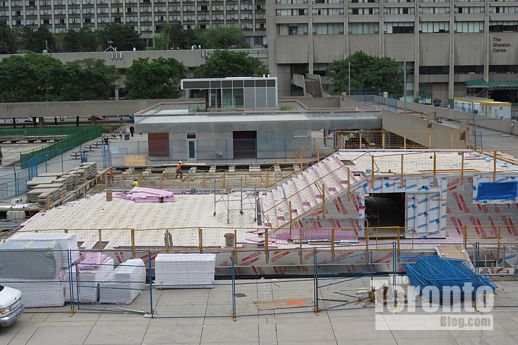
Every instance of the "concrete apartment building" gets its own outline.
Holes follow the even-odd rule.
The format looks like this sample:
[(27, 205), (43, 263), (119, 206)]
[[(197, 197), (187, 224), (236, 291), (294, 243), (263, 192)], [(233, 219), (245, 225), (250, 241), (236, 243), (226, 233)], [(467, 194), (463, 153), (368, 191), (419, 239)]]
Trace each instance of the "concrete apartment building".
[[(360, 50), (373, 55), (391, 57), (407, 65), (407, 96), (423, 95), (436, 97), (444, 101), (467, 95), (467, 83), (473, 83), (471, 94), (487, 97), (488, 86), (493, 87), (491, 97), (496, 91), (505, 95), (499, 99), (518, 103), (518, 1), (494, 0), (473, 1), (469, 0), (0, 0), (0, 21), (14, 27), (28, 26), (34, 28), (43, 25), (56, 33), (83, 27), (97, 30), (110, 22), (123, 22), (131, 25), (145, 38), (150, 39), (160, 31), (161, 22), (181, 23), (185, 28), (207, 28), (211, 26), (239, 27), (243, 29), (251, 47), (268, 46), (268, 63), (271, 75), (278, 77), (279, 96), (301, 95), (301, 86), (306, 86), (313, 74), (320, 76), (324, 91), (330, 91), (332, 86), (325, 73), (329, 63)], [(320, 84), (306, 91), (311, 94), (320, 93)], [(475, 81), (486, 81), (489, 85), (482, 85)]]
[[(407, 61), (407, 94), (417, 96), (421, 93), (445, 100), (466, 95), (466, 81), (483, 80), (487, 82), (518, 81), (518, 1), (426, 0), (269, 0), (266, 13), (269, 50), (270, 73), (278, 77), (280, 95), (289, 95), (293, 90), (293, 74), (317, 74), (325, 76), (327, 65), (334, 60), (342, 58), (360, 50), (372, 55), (391, 57), (400, 62)], [(326, 78), (322, 79), (326, 90)]]
[(266, 21), (265, 10), (265, 0), (0, 0), (0, 22), (4, 22), (13, 27), (19, 27), (26, 26), (34, 28), (45, 26), (55, 33), (65, 32), (71, 29), (78, 30), (84, 27), (93, 30), (99, 29), (111, 22), (118, 22), (130, 24), (145, 38), (150, 38), (160, 31), (161, 24), (166, 22), (181, 23), (185, 29), (206, 28), (212, 26), (235, 27), (243, 29), (251, 46), (262, 46), (266, 44), (266, 38), (265, 25)]

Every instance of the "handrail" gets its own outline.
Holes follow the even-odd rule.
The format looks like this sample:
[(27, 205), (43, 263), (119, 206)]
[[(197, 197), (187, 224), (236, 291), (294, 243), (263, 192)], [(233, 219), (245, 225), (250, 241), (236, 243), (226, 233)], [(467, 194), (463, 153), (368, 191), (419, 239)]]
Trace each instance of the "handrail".
[(320, 177), (316, 180), (310, 184), (301, 189), (289, 196), (285, 196), (283, 200), (280, 202), (263, 211), (263, 213), (265, 213), (273, 209), (283, 203), (288, 199), (289, 199), (298, 194), (304, 190), (321, 181), (328, 176), (339, 170), (343, 168), (346, 168), (349, 173), (350, 169), (346, 167), (348, 166), (342, 165), (330, 172)]

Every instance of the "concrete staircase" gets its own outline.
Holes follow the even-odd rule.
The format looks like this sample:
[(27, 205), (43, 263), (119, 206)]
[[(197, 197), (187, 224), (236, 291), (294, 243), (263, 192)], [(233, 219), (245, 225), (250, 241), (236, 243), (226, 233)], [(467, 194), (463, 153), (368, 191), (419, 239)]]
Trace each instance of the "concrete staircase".
[(308, 212), (317, 210), (322, 207), (322, 198), (329, 199), (347, 192), (350, 184), (352, 190), (356, 183), (363, 182), (363, 177), (354, 175), (347, 166), (346, 167), (335, 153), (295, 175), (282, 182), (279, 186), (265, 192), (260, 197), (260, 201), (262, 213), (262, 225), (273, 230), (283, 228), (288, 226), (290, 221), (290, 203), (291, 205), (292, 219), (294, 220)]

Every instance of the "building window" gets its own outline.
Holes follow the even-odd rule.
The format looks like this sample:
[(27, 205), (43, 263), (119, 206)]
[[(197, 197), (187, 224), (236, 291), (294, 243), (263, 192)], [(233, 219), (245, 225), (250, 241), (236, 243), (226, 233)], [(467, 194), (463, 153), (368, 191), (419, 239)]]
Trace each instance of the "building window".
[(307, 35), (308, 33), (308, 25), (306, 24), (282, 24), (278, 25), (279, 29), (279, 35), (283, 36), (296, 35)]
[(348, 13), (351, 15), (375, 15), (379, 14), (379, 9), (377, 8), (349, 8)]
[(518, 21), (491, 21), (489, 25), (489, 31), (492, 32), (518, 32)]
[(307, 2), (307, 0), (276, 0), (276, 3), (279, 4), (306, 4)]
[(484, 32), (484, 22), (455, 22), (455, 32), (458, 33), (477, 33)]
[(385, 23), (384, 24), (384, 32), (388, 34), (395, 34), (410, 33), (414, 33), (414, 23), (412, 22), (387, 22)]
[(413, 14), (416, 12), (415, 11), (414, 7), (385, 7), (384, 10), (384, 14)]
[(344, 32), (343, 28), (343, 24), (339, 23), (317, 23), (313, 25), (313, 34), (318, 35), (332, 35), (343, 34)]
[(350, 23), (349, 26), (349, 34), (378, 34), (379, 32), (379, 27), (378, 23)]
[(279, 16), (306, 16), (307, 14), (307, 9), (303, 8), (305, 9), (280, 9), (276, 10), (276, 15)]
[(477, 14), (484, 13), (484, 7), (480, 6), (481, 7), (477, 6), (478, 7), (456, 7), (455, 9), (455, 13), (464, 14)]
[(421, 22), (420, 25), (420, 32), (423, 33), (445, 33), (449, 32), (449, 22)]
[(343, 8), (313, 8), (313, 12), (312, 10), (313, 15), (318, 16), (338, 15), (342, 15), (345, 13), (344, 12)]

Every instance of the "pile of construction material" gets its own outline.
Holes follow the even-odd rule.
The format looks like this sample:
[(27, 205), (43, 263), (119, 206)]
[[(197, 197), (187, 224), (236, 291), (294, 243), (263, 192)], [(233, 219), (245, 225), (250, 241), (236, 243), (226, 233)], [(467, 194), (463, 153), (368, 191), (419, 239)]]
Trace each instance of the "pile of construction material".
[(174, 195), (172, 192), (164, 190), (148, 188), (135, 187), (128, 192), (115, 193), (115, 198), (133, 201), (137, 203), (151, 203), (170, 202), (174, 201)]
[(410, 281), (414, 286), (419, 287), (421, 291), (424, 287), (435, 286), (442, 294), (444, 287), (458, 287), (462, 290), (466, 284), (471, 284), (475, 292), (479, 287), (484, 286), (488, 287), (494, 290), (497, 286), (487, 278), (479, 275), (474, 271), (473, 267), (467, 260), (443, 258), (436, 256), (422, 256), (417, 259), (415, 263), (407, 264), (407, 274)]
[(146, 267), (142, 259), (130, 259), (118, 266), (109, 276), (106, 281), (100, 283), (100, 302), (110, 304), (129, 304), (144, 290), (146, 282)]
[(160, 289), (171, 288), (212, 288), (214, 283), (215, 267), (216, 254), (187, 254), (167, 253), (165, 254), (158, 254), (155, 260), (155, 287)]
[[(100, 252), (88, 252), (81, 261), (65, 271), (64, 281), (65, 293), (65, 301), (68, 302), (72, 301), (82, 303), (96, 303), (99, 299), (99, 288), (100, 284), (108, 279), (114, 270), (114, 259)], [(72, 286), (72, 291), (69, 290)]]
[(97, 168), (96, 163), (83, 163), (80, 166), (65, 173), (60, 172), (54, 173), (44, 173), (39, 176), (32, 179), (27, 183), (28, 188), (27, 197), (27, 203), (38, 203), (42, 207), (51, 207), (63, 200), (68, 192), (72, 191), (82, 185), (93, 179), (97, 176)]
[(70, 234), (55, 234), (33, 233), (17, 233), (5, 243), (0, 246), (0, 280), (2, 284), (22, 291), (24, 304), (28, 307), (44, 307), (63, 306), (65, 302), (63, 280), (68, 263), (76, 261), (79, 257), (76, 235)]

